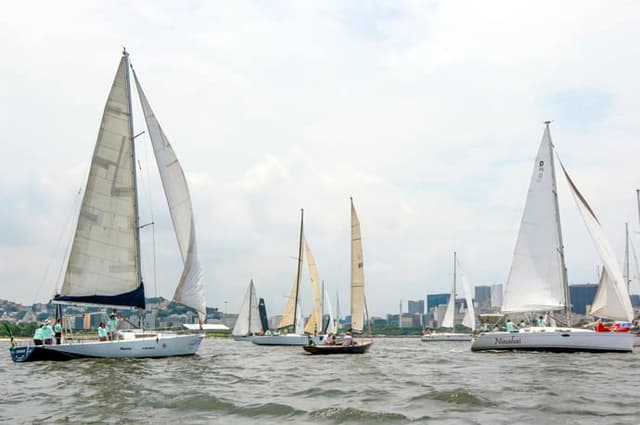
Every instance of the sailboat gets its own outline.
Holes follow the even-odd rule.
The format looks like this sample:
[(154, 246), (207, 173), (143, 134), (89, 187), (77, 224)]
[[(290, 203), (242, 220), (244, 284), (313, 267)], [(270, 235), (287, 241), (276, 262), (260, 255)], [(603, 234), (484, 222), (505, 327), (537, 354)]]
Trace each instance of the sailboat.
[[(364, 288), (364, 278), (362, 244), (359, 220), (354, 205), (351, 197), (351, 331), (355, 334), (363, 334), (367, 312), (365, 291)], [(353, 344), (319, 344), (314, 341), (307, 344), (302, 348), (307, 352), (311, 354), (361, 354), (367, 352), (373, 344), (372, 340), (367, 341), (353, 341)]]
[[(250, 340), (255, 344), (259, 345), (286, 346), (301, 346), (307, 344), (309, 338), (320, 343), (321, 337), (313, 334), (305, 335), (304, 322), (299, 304), (299, 299), (303, 261), (304, 225), (304, 210), (301, 209), (301, 216), (298, 251), (298, 261), (296, 277), (284, 312), (278, 330), (267, 335), (255, 336)], [(312, 277), (312, 286), (317, 283), (317, 270), (316, 272), (316, 278)], [(319, 315), (314, 307), (314, 313), (312, 313), (312, 317)], [(315, 265), (312, 257), (310, 261)], [(316, 287), (314, 294), (318, 291)]]
[(263, 329), (260, 317), (259, 308), (256, 292), (253, 280), (250, 280), (249, 286), (232, 332), (233, 339), (239, 341), (250, 341), (254, 336), (263, 334)]
[[(545, 122), (545, 130), (536, 158), (509, 276), (505, 289), (502, 313), (550, 312), (564, 309), (567, 324), (571, 324), (569, 291), (565, 263), (557, 195), (553, 150), (549, 126), (549, 122)], [(471, 351), (501, 350), (614, 352), (631, 352), (633, 344), (633, 336), (625, 333), (598, 333), (591, 330), (568, 327), (544, 327), (532, 326), (511, 332), (488, 332), (479, 335), (472, 344)], [(623, 279), (612, 250), (594, 213), (561, 164), (563, 172), (578, 208), (603, 262), (607, 278), (605, 284), (611, 297), (606, 303), (608, 308), (613, 308), (611, 302), (622, 303), (625, 317), (630, 320), (633, 314)]]
[[(456, 289), (457, 267), (457, 259), (456, 252), (454, 252), (454, 260), (453, 281), (451, 294), (449, 300), (441, 326), (443, 328), (450, 328), (452, 332), (427, 332), (421, 337), (421, 341), (426, 342), (457, 341), (471, 341), (473, 336), (469, 333), (456, 333), (454, 325), (455, 311)], [(472, 331), (474, 326), (473, 323), (468, 322), (474, 317), (472, 300), (470, 296), (470, 292), (468, 288), (465, 288), (465, 291), (467, 303), (467, 323), (472, 325)], [(472, 312), (470, 317), (468, 316), (470, 311)]]
[[(61, 286), (52, 301), (57, 304), (85, 305), (145, 309), (145, 292), (141, 270), (140, 231), (134, 139), (129, 55), (124, 49), (104, 110), (65, 273)], [(206, 312), (202, 272), (197, 257), (195, 230), (190, 195), (183, 171), (171, 146), (149, 104), (134, 70), (133, 75), (145, 118), (182, 258), (183, 268), (173, 299), (196, 310), (201, 324), (206, 319)], [(119, 332), (115, 340), (103, 342), (66, 340), (59, 345), (19, 346), (11, 349), (12, 359), (17, 362), (40, 360), (65, 360), (82, 357), (106, 358), (161, 357), (191, 355), (195, 354), (204, 336), (200, 334), (182, 334), (139, 330)]]

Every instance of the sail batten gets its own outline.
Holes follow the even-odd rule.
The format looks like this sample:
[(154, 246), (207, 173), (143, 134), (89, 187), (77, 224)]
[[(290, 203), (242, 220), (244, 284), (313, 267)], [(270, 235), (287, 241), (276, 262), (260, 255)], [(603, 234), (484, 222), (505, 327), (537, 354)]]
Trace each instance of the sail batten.
[(145, 308), (144, 289), (139, 274), (138, 241), (136, 235), (136, 225), (137, 219), (130, 103), (130, 91), (127, 83), (127, 64), (126, 52), (121, 59), (104, 110), (92, 158), (88, 177), (66, 270), (60, 290), (53, 300), (58, 303), (84, 303)]
[(203, 275), (198, 258), (192, 203), (186, 179), (183, 170), (171, 145), (160, 125), (143, 91), (137, 76), (134, 70), (133, 74), (155, 156), (165, 195), (170, 212), (183, 263), (183, 269), (173, 297), (174, 300), (196, 310), (202, 323), (206, 315), (206, 308), (204, 292)]

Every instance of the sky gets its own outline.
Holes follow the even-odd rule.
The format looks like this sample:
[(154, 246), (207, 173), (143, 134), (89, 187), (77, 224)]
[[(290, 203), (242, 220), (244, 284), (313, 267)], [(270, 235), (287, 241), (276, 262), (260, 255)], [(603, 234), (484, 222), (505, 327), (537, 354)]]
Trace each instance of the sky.
[[(640, 149), (640, 4), (633, 1), (459, 1), (270, 1), (126, 1), (24, 2), (5, 3), (0, 18), (0, 144), (0, 297), (27, 304), (49, 301), (59, 283), (104, 104), (125, 45), (145, 92), (186, 173), (192, 196), (200, 261), (204, 269), (207, 305), (237, 313), (251, 278), (271, 314), (282, 314), (296, 271), (300, 209), (305, 210), (305, 234), (331, 299), (339, 295), (343, 315), (348, 311), (350, 268), (349, 197), (353, 197), (361, 221), (367, 301), (372, 315), (398, 312), (400, 303), (451, 290), (453, 251), (474, 286), (506, 282), (534, 160), (547, 119), (558, 154), (601, 222), (621, 262), (624, 254), (624, 223), (628, 221), (633, 243), (640, 256), (639, 224), (635, 190), (640, 187), (638, 168)], [(157, 223), (142, 230), (143, 270), (148, 294), (171, 298), (181, 271), (180, 255), (148, 141), (145, 134), (136, 140), (140, 170), (141, 221)], [(601, 262), (563, 180), (558, 183), (569, 283), (595, 282)], [(303, 278), (303, 309), (310, 311), (310, 291), (306, 274)], [(144, 129), (137, 101), (134, 107), (136, 133)]]

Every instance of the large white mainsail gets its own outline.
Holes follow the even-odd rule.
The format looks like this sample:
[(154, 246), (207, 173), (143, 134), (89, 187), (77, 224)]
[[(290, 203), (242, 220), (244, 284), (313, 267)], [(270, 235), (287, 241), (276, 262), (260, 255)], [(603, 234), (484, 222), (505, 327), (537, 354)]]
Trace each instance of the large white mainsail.
[(127, 78), (127, 57), (125, 53), (121, 60), (106, 103), (93, 155), (83, 200), (63, 282), (58, 293), (54, 298), (55, 302), (98, 304), (103, 305), (145, 307), (144, 290), (139, 272), (138, 240), (137, 236), (136, 189), (132, 135), (130, 119), (130, 96)]
[(134, 71), (133, 73), (155, 156), (178, 242), (183, 262), (183, 270), (173, 298), (178, 302), (195, 309), (202, 323), (206, 317), (206, 310), (202, 270), (198, 261), (192, 203), (186, 179), (182, 168), (167, 138), (159, 124), (151, 108)]
[(259, 315), (258, 302), (253, 279), (251, 281), (238, 315), (236, 322), (232, 331), (232, 336), (242, 336), (258, 334), (263, 331), (261, 321)]
[(560, 228), (556, 192), (555, 172), (553, 166), (552, 144), (548, 125), (547, 124), (535, 161), (531, 180), (509, 275), (505, 288), (502, 312), (526, 312), (556, 310), (565, 308), (564, 269), (562, 258)]
[(582, 195), (577, 188), (561, 162), (561, 167), (569, 185), (576, 204), (603, 263), (603, 270), (596, 295), (592, 304), (591, 311), (592, 315), (613, 319), (629, 321), (633, 320), (633, 310), (627, 290), (627, 285), (618, 265), (611, 247), (596, 216)]
[(305, 252), (312, 290), (313, 302), (313, 310), (305, 328), (305, 333), (314, 334), (322, 332), (322, 320), (321, 301), (322, 303), (319, 281), (318, 269), (310, 247), (305, 237), (304, 246), (305, 244)]
[(364, 278), (362, 245), (360, 227), (360, 223), (352, 199), (351, 200), (351, 317), (351, 327), (354, 332), (362, 332), (364, 328), (365, 308)]

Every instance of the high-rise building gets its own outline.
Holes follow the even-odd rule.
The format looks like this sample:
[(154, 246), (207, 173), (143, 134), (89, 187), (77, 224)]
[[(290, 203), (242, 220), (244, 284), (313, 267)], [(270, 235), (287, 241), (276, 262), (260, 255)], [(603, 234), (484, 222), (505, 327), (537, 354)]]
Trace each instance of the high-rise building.
[(491, 300), (491, 286), (476, 286), (475, 288), (474, 299), (480, 308), (489, 308)]
[(450, 293), (446, 293), (444, 294), (427, 294), (427, 312), (431, 312), (432, 309), (440, 305), (445, 305), (449, 303)]
[(578, 284), (576, 285), (570, 285), (569, 288), (572, 307), (572, 311), (575, 313), (585, 315), (587, 314), (587, 306), (593, 305), (592, 304), (597, 290), (598, 284)]
[(425, 306), (424, 300), (414, 300), (416, 301), (409, 300), (408, 303), (408, 313), (413, 314), (424, 314), (424, 304)]

